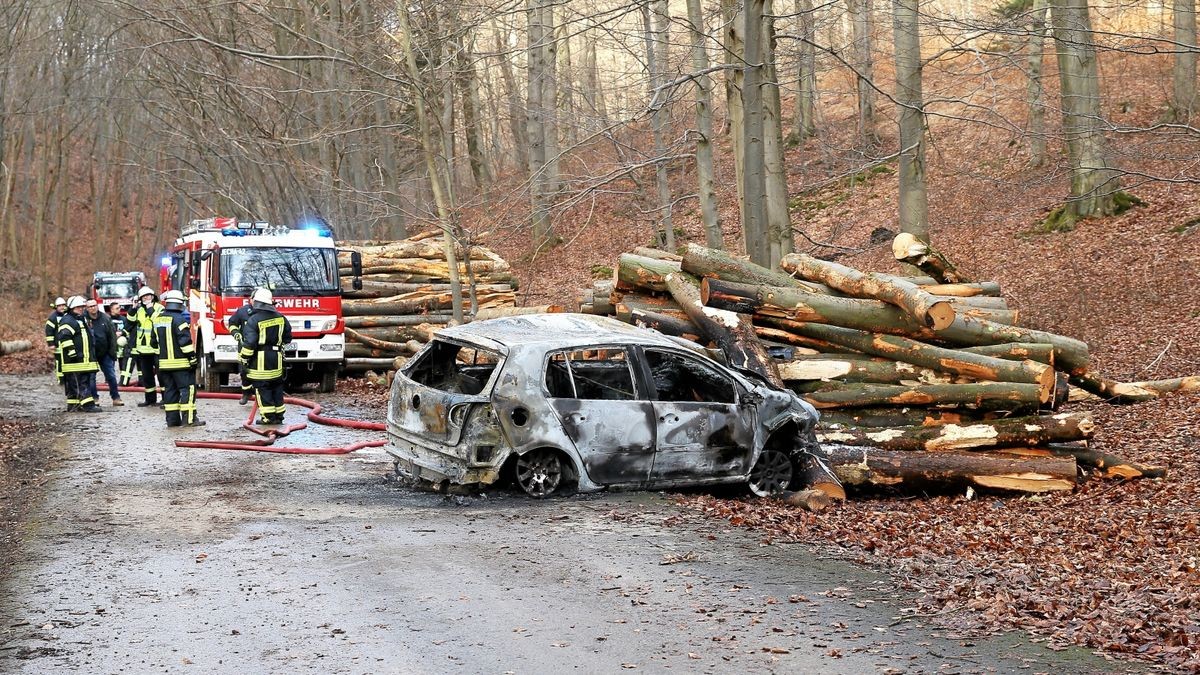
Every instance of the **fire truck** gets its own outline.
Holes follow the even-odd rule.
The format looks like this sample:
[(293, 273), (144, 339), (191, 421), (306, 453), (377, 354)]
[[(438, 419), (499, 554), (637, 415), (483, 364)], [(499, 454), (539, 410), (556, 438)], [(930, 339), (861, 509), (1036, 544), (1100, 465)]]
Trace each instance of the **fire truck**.
[(137, 301), (135, 296), (137, 291), (146, 285), (146, 275), (141, 272), (96, 272), (93, 277), (92, 287), (90, 295), (101, 307), (106, 308), (115, 301), (120, 304), (123, 312), (127, 312)]
[[(265, 222), (239, 222), (233, 218), (213, 218), (190, 221), (182, 230), (181, 235), (162, 259), (161, 290), (175, 289), (184, 292), (200, 363), (198, 381), (206, 391), (218, 391), (238, 369), (238, 349), (227, 322), (259, 286), (273, 291), (276, 308), (290, 321), (293, 339), (285, 348), (289, 384), (317, 382), (321, 392), (333, 391), (337, 373), (344, 363), (344, 325), (336, 248), (332, 232), (326, 227), (296, 229), (274, 226)], [(361, 289), (361, 256), (352, 252), (353, 287)]]

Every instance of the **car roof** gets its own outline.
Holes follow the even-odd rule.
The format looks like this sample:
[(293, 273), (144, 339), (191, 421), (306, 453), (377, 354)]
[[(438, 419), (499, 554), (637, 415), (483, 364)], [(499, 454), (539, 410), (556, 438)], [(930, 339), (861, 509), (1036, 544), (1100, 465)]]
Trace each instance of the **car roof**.
[(609, 343), (679, 347), (674, 340), (656, 331), (631, 325), (608, 317), (568, 313), (540, 313), (490, 319), (442, 329), (436, 335), (502, 350), (537, 346), (546, 349), (553, 349)]

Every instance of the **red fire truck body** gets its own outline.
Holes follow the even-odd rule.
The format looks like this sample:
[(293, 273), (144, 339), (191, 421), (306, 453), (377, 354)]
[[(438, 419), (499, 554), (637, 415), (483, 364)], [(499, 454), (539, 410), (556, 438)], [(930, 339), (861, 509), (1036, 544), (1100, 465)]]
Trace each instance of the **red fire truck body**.
[(333, 391), (337, 371), (344, 363), (344, 326), (335, 242), (329, 230), (296, 230), (271, 226), (266, 223), (246, 223), (227, 218), (214, 218), (190, 222), (163, 259), (162, 290), (180, 289), (186, 297), (194, 339), (201, 357), (199, 379), (205, 390), (214, 391), (227, 384), (229, 374), (237, 372), (238, 350), (227, 320), (247, 301), (256, 288), (264, 287), (273, 291), (276, 308), (290, 321), (293, 339), (285, 348), (289, 380), (319, 382), (321, 391)]

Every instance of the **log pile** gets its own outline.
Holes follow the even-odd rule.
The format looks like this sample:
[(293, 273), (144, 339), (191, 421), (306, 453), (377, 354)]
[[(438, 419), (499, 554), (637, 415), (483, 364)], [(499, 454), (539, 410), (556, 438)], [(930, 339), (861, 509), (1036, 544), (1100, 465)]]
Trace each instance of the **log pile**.
[(1087, 414), (1059, 412), (1082, 391), (1115, 403), (1145, 401), (1171, 391), (1200, 390), (1200, 377), (1124, 384), (1098, 376), (1090, 369), (1088, 346), (1079, 340), (1022, 326), (1019, 312), (1009, 307), (996, 282), (971, 282), (940, 253), (902, 234), (892, 247), (897, 261), (919, 268), (926, 276), (907, 277), (866, 271), (800, 254), (786, 255), (779, 271), (766, 269), (726, 253), (691, 244), (680, 255), (642, 248), (620, 255), (611, 280), (599, 281), (581, 294), (580, 312), (606, 315), (721, 348), (729, 364), (796, 391), (823, 414), (817, 431), (833, 474), (845, 486), (895, 486), (909, 489), (979, 487), (1024, 492), (1071, 490), (1081, 473), (1126, 478), (1163, 476), (1163, 469), (1143, 466), (1088, 448), (1096, 424)]
[[(430, 232), (399, 241), (339, 241), (339, 272), (344, 290), (343, 312), (346, 326), (346, 374), (393, 370), (430, 340), (434, 331), (452, 322), (453, 296), (450, 283), (450, 268), (438, 233)], [(516, 308), (516, 281), (508, 263), (489, 249), (476, 246), (459, 252), (458, 270), (462, 286), (464, 314), (477, 320), (525, 312), (547, 311), (552, 308)], [(361, 254), (362, 289), (352, 290), (352, 251)]]

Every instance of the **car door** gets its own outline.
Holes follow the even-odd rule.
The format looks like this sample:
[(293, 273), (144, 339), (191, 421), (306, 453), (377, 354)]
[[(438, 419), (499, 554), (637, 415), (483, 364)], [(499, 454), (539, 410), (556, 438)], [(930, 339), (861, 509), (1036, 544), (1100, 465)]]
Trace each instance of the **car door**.
[(602, 346), (561, 350), (548, 353), (545, 370), (545, 390), (566, 434), (574, 444), (589, 478), (598, 485), (643, 485), (648, 480), (655, 453), (653, 404), (637, 391), (628, 350), (622, 347)]
[(656, 426), (657, 448), (651, 475), (652, 482), (681, 482), (713, 480), (744, 475), (748, 472), (754, 441), (754, 428), (757, 423), (755, 407), (748, 402), (739, 404), (739, 390), (735, 381), (697, 356), (665, 349), (647, 348), (643, 351), (644, 369), (654, 396), (653, 409)]

